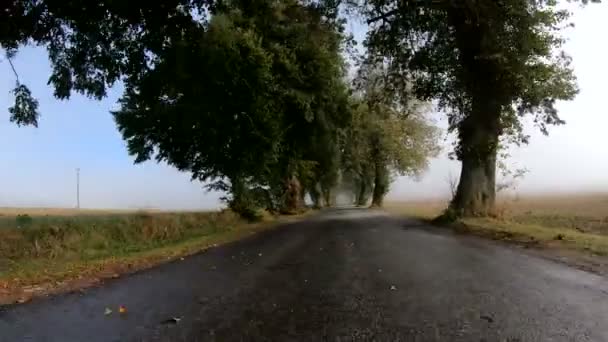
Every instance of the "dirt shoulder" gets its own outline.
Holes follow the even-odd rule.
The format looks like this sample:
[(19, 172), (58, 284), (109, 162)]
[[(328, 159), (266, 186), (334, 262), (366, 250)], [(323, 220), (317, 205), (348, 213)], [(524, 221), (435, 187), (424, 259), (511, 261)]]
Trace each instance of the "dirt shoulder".
[(451, 224), (443, 225), (435, 224), (435, 226), (450, 229), (459, 234), (468, 234), (518, 246), (535, 255), (570, 265), (577, 268), (606, 276), (608, 276), (608, 236), (574, 231), (564, 228), (549, 227), (521, 224), (492, 219), (466, 219)]
[(522, 248), (529, 254), (559, 262), (583, 270), (608, 277), (608, 236), (586, 233), (574, 232), (564, 229), (551, 228), (539, 226), (517, 224), (490, 219), (471, 219), (463, 220), (449, 224), (437, 224), (427, 217), (407, 215), (441, 229), (448, 229), (458, 234), (470, 235)]
[(578, 197), (574, 196), (565, 198), (541, 198), (525, 199), (515, 202), (504, 202), (500, 204), (502, 212), (501, 218), (467, 218), (448, 224), (439, 224), (432, 222), (447, 204), (443, 202), (422, 202), (390, 203), (386, 209), (389, 213), (400, 216), (415, 218), (438, 227), (447, 228), (457, 233), (472, 235), (518, 246), (536, 255), (570, 265), (585, 270), (608, 276), (608, 218), (605, 210), (608, 196), (596, 196)]

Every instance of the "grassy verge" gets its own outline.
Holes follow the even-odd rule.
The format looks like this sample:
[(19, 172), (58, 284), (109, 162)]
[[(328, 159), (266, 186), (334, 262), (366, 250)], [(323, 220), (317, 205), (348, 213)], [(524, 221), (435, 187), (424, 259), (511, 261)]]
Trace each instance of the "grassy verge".
[(580, 232), (569, 228), (559, 227), (550, 227), (534, 224), (523, 224), (505, 220), (474, 218), (476, 219), (465, 219), (451, 225), (456, 231), (468, 233), (497, 240), (501, 240), (531, 245), (537, 245), (541, 247), (560, 247), (594, 254), (604, 256), (608, 255), (608, 236), (585, 232)]
[[(447, 226), (458, 232), (468, 233), (483, 237), (534, 246), (545, 247), (556, 247), (589, 254), (604, 256), (608, 255), (608, 207), (608, 195), (572, 195), (560, 197), (556, 196), (520, 198), (516, 200), (501, 200), (498, 205), (500, 214), (499, 218), (469, 218), (461, 220)], [(414, 202), (392, 203), (386, 207), (389, 212), (428, 221), (440, 214), (447, 205), (446, 201)]]
[(232, 241), (274, 227), (275, 219), (268, 218), (265, 222), (250, 224), (228, 211), (201, 213), (138, 213), (71, 216), (34, 216), (25, 220), (7, 216), (0, 218), (0, 304), (27, 300), (33, 296), (75, 289), (93, 284), (104, 278), (116, 277), (121, 274), (135, 271), (198, 252), (212, 246)]

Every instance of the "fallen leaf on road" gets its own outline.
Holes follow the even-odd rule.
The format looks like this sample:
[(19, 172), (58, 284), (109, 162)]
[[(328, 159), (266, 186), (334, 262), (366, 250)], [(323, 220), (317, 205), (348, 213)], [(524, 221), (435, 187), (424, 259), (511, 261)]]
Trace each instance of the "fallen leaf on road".
[(490, 323), (493, 323), (494, 321), (495, 320), (491, 317), (487, 315), (481, 315), (480, 318), (481, 319), (485, 320)]
[(106, 307), (104, 312), (104, 316), (105, 314), (106, 316), (112, 314), (113, 311), (109, 308)]
[(38, 292), (42, 290), (43, 290), (43, 288), (39, 286), (33, 286), (31, 287), (27, 287), (23, 288), (23, 292), (27, 293), (31, 293)]
[(172, 317), (168, 319), (161, 322), (161, 324), (176, 324), (180, 322), (182, 318), (180, 317)]

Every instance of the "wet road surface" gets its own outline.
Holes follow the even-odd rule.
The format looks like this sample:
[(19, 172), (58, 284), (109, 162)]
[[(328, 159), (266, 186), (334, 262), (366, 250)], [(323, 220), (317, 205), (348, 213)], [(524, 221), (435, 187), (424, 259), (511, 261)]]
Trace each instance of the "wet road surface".
[[(87, 290), (84, 294), (69, 294), (35, 301), (24, 305), (0, 308), (0, 341), (376, 341), (608, 341), (608, 281), (602, 277), (529, 255), (518, 249), (439, 231), (412, 220), (395, 219), (378, 212), (360, 210), (333, 210), (299, 223), (296, 223), (150, 270), (107, 282), (104, 286)], [(126, 306), (129, 313), (121, 315), (115, 312), (118, 305)], [(106, 307), (115, 309), (111, 315), (103, 315)]]

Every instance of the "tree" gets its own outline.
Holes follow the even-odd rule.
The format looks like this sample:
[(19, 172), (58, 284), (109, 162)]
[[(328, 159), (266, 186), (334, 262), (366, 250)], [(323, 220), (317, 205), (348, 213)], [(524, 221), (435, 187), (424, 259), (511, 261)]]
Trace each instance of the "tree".
[(554, 0), (529, 1), (525, 0), (433, 1), (368, 0), (358, 4), (361, 11), (368, 18), (370, 29), (366, 43), (370, 60), (387, 63), (389, 80), (396, 89), (406, 89), (411, 83), (418, 98), (425, 101), (433, 100), (449, 117), (450, 130), (458, 131), (458, 141), (455, 152), (462, 165), (459, 186), (450, 206), (459, 215), (486, 215), (492, 212), (495, 204), (496, 158), (499, 139), (507, 134), (514, 143), (527, 143), (527, 137), (522, 134), (521, 118), (530, 113), (543, 133), (547, 133), (548, 126), (563, 124), (555, 107), (556, 101), (572, 99), (577, 92), (574, 76), (570, 67), (570, 58), (560, 49), (564, 41), (561, 35), (562, 29), (567, 26), (568, 12), (557, 8), (558, 2)]
[(114, 114), (118, 127), (137, 162), (154, 158), (192, 173), (194, 179), (212, 182), (210, 188), (228, 192), (230, 207), (249, 214), (251, 207), (265, 207), (290, 213), (301, 206), (302, 192), (300, 178), (317, 168), (323, 171), (331, 168), (332, 147), (337, 128), (346, 112), (347, 89), (343, 81), (344, 65), (340, 53), (343, 37), (338, 24), (324, 18), (321, 11), (315, 6), (304, 6), (295, 1), (278, 2), (259, 0), (236, 2), (212, 17), (208, 26), (181, 40), (173, 42), (159, 57), (159, 65), (133, 80), (127, 80), (125, 94), (121, 101), (121, 109)]
[(344, 188), (349, 189), (354, 193), (354, 204), (361, 206), (366, 205), (372, 192), (373, 171), (371, 167), (370, 162), (372, 157), (370, 128), (371, 118), (368, 108), (362, 100), (356, 98), (351, 100), (352, 112), (351, 120), (345, 132), (345, 138), (342, 143), (342, 168), (343, 172), (342, 183)]
[(388, 84), (384, 82), (386, 75), (384, 67), (364, 65), (360, 70), (357, 82), (359, 98), (355, 98), (353, 114), (344, 155), (346, 171), (352, 174), (350, 178), (355, 181), (357, 205), (365, 205), (371, 194), (373, 206), (382, 207), (384, 196), (388, 193), (391, 181), (395, 175), (408, 176), (417, 176), (427, 167), (429, 159), (439, 152), (437, 128), (428, 122), (425, 117), (427, 106), (410, 97), (406, 102), (406, 93), (401, 93), (401, 100), (397, 101)]

